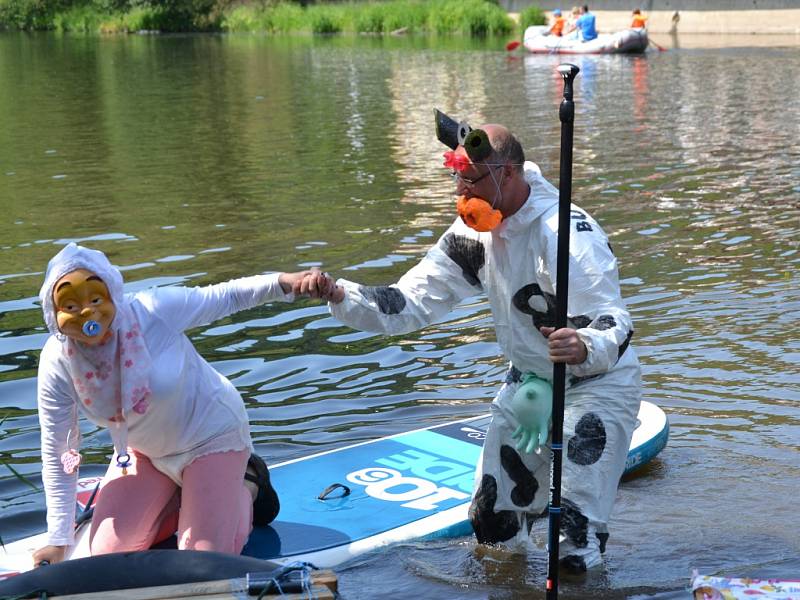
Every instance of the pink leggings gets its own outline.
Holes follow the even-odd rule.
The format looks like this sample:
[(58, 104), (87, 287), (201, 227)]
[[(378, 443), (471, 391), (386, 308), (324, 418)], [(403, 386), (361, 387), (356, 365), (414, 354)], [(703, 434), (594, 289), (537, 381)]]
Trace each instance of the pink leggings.
[(185, 467), (182, 474), (183, 486), (179, 487), (168, 477), (156, 469), (147, 457), (135, 451), (130, 451), (132, 462), (127, 475), (122, 475), (121, 470), (112, 462), (104, 485), (99, 492), (93, 515), (90, 536), (91, 555), (148, 549), (157, 539), (158, 534), (167, 527), (170, 533), (177, 531), (178, 549), (206, 550), (239, 554), (244, 546), (252, 528), (252, 496), (244, 484), (244, 475), (250, 450), (217, 453), (201, 456)]

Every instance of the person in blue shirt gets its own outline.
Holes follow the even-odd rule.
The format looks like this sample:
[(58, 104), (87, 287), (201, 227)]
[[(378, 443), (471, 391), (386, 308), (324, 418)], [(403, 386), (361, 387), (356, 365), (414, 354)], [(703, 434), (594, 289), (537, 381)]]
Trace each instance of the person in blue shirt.
[(597, 38), (597, 33), (595, 23), (595, 16), (589, 10), (588, 5), (583, 5), (581, 15), (576, 22), (572, 29), (578, 29), (581, 41), (587, 42)]

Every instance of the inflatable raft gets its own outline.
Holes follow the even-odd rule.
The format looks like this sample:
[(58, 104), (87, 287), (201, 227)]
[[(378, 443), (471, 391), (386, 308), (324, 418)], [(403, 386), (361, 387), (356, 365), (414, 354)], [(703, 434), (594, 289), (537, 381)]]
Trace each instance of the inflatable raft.
[(648, 45), (648, 38), (646, 29), (626, 29), (615, 33), (598, 35), (596, 39), (586, 42), (567, 36), (544, 35), (548, 28), (544, 26), (531, 26), (526, 29), (523, 38), (523, 46), (532, 53), (585, 54), (643, 53)]

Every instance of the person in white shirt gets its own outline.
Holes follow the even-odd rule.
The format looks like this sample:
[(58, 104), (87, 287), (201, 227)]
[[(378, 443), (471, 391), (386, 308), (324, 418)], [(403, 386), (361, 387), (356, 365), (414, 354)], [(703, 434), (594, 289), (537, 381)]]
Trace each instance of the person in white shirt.
[(535, 163), (526, 162), (520, 143), (506, 127), (490, 124), (474, 130), (437, 112), (437, 137), (452, 149), (444, 155), (456, 183), (458, 217), (422, 260), (392, 285), (371, 287), (317, 273), (297, 282), (293, 291), (328, 298), (331, 314), (345, 324), (358, 329), (395, 335), (419, 329), (445, 317), (460, 301), (483, 292), (490, 303), (498, 343), (510, 364), (505, 380), (491, 406), (492, 418), (476, 475), (470, 517), (478, 542), (527, 547), (531, 523), (542, 516), (548, 502), (550, 456), (547, 420), (552, 409), (550, 385), (554, 362), (567, 363), (564, 426), (564, 449), (560, 563), (569, 572), (582, 572), (600, 564), (619, 478), (623, 472), (641, 398), (640, 365), (630, 342), (634, 328), (621, 296), (616, 260), (605, 233), (594, 219), (578, 206), (572, 205), (569, 276), (568, 327), (555, 330), (556, 265), (558, 230), (558, 191), (544, 179)]
[[(267, 466), (253, 452), (247, 414), (238, 390), (197, 353), (184, 331), (272, 300), (293, 301), (292, 285), (307, 272), (256, 275), (202, 288), (164, 287), (124, 295), (122, 274), (103, 253), (70, 243), (50, 261), (40, 295), (45, 321), (50, 333), (40, 356), (37, 389), (48, 528), (47, 545), (33, 553), (34, 564), (64, 560), (66, 548), (74, 542), (75, 500), (80, 439), (79, 412), (94, 424), (108, 428), (116, 452), (97, 498), (90, 533), (91, 554), (148, 549), (160, 535), (177, 532), (178, 548), (240, 553), (254, 524), (271, 522), (279, 510), (279, 500), (269, 481)], [(243, 479), (256, 482), (255, 488)]]

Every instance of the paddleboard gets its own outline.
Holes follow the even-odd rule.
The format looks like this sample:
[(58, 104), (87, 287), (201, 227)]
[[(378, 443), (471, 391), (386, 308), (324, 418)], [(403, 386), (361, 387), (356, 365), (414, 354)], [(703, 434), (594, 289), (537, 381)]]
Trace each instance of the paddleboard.
[[(297, 561), (308, 561), (322, 568), (335, 566), (355, 556), (388, 544), (416, 539), (463, 536), (473, 534), (468, 518), (474, 474), (490, 419), (488, 414), (361, 443), (270, 466), (271, 481), (281, 497), (281, 513), (271, 525), (254, 529), (242, 554), (285, 564)], [(642, 401), (626, 464), (626, 475), (651, 461), (666, 446), (669, 430), (666, 414), (654, 404)], [(30, 552), (44, 545), (45, 533), (5, 545), (5, 553), (0, 549), (0, 572), (20, 572), (31, 568)], [(70, 551), (70, 558), (89, 556), (87, 522), (77, 530), (76, 544)], [(78, 504), (85, 507), (100, 477), (79, 479)]]

